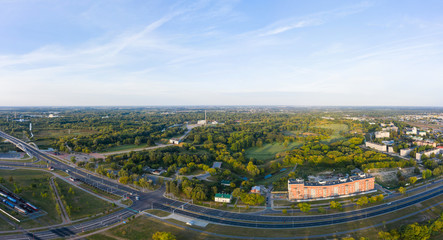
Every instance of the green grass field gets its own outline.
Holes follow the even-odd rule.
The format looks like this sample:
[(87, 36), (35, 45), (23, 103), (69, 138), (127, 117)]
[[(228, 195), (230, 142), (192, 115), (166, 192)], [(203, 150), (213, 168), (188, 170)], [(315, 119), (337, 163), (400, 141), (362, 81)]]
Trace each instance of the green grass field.
[[(55, 208), (56, 202), (52, 195), (52, 190), (49, 183), (49, 179), (52, 175), (45, 172), (29, 170), (0, 170), (0, 176), (6, 180), (2, 184), (10, 190), (21, 189), (21, 192), (17, 194), (22, 197), (27, 201), (48, 213), (47, 215), (36, 219), (36, 221), (26, 221), (21, 224), (21, 226), (26, 227), (45, 226), (44, 225), (60, 223), (61, 219)], [(10, 177), (12, 177), (12, 182), (10, 181)]]
[(81, 182), (80, 187), (99, 195), (108, 199), (112, 200), (116, 200), (121, 199), (121, 197), (113, 194), (111, 194), (99, 189), (83, 183), (82, 184)]
[[(28, 154), (27, 156), (26, 154), (25, 157), (21, 159), (1, 159), (0, 157), (0, 161), (11, 162), (20, 162), (24, 163), (29, 162), (33, 162), (37, 159), (35, 157), (28, 159), (25, 158), (29, 158)], [(22, 160), (25, 159), (27, 160)]]
[(150, 209), (145, 211), (147, 212), (154, 215), (161, 217), (165, 217), (171, 215), (171, 213), (170, 212), (166, 212), (162, 210), (154, 209)]
[(270, 160), (274, 159), (276, 154), (281, 152), (285, 152), (286, 151), (291, 150), (302, 145), (302, 143), (300, 142), (291, 142), (286, 148), (283, 144), (275, 143), (266, 144), (261, 147), (253, 147), (246, 150), (246, 157), (258, 159), (256, 160)]
[(288, 167), (285, 171), (281, 172), (278, 172), (272, 175), (273, 176), (267, 179), (263, 179), (256, 181), (256, 184), (259, 185), (264, 185), (266, 186), (273, 183), (281, 178), (286, 176), (292, 171), (293, 167)]
[(195, 169), (195, 170), (184, 175), (188, 176), (191, 175), (197, 175), (204, 174), (207, 172), (201, 169)]
[[(71, 209), (70, 219), (74, 220), (83, 218), (111, 210), (114, 208), (111, 203), (105, 201), (101, 199), (95, 197), (88, 193), (59, 179), (56, 180), (61, 197)], [(69, 192), (70, 187), (74, 191), (70, 193)]]
[[(0, 230), (3, 230), (1, 231), (6, 230), (4, 231), (9, 230), (13, 230), (13, 227), (4, 220), (0, 218)], [(7, 218), (6, 215), (5, 217)], [(1, 214), (3, 214), (2, 212)]]
[(128, 150), (135, 149), (146, 148), (150, 146), (145, 145), (141, 145), (127, 144), (129, 145), (124, 145), (116, 146), (109, 148), (102, 152), (105, 152), (103, 153), (111, 152), (115, 152)]

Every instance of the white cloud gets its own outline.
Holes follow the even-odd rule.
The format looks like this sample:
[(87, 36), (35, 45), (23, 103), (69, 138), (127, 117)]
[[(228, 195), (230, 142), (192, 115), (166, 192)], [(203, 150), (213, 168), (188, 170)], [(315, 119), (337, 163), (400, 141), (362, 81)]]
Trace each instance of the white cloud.
[(294, 29), (301, 28), (316, 26), (324, 24), (337, 18), (341, 18), (350, 15), (358, 13), (366, 9), (372, 5), (368, 3), (364, 2), (359, 4), (342, 7), (327, 11), (324, 11), (304, 16), (281, 20), (278, 21), (261, 29), (257, 30), (259, 36), (270, 36), (280, 34)]

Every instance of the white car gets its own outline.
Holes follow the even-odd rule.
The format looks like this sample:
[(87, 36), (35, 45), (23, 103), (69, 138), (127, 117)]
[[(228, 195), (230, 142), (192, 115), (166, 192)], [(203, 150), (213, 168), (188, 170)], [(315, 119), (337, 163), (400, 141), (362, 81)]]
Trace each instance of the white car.
[(186, 222), (186, 224), (190, 226), (191, 226), (195, 225), (195, 221), (193, 220)]

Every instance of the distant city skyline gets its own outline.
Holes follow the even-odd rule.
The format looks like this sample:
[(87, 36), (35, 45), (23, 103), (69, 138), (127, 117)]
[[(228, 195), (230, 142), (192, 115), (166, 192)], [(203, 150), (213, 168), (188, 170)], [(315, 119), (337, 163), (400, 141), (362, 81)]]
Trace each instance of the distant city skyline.
[(24, 1), (0, 0), (0, 106), (80, 106), (247, 105), (324, 106), (443, 106), (443, 2), (439, 1), (269, 1)]

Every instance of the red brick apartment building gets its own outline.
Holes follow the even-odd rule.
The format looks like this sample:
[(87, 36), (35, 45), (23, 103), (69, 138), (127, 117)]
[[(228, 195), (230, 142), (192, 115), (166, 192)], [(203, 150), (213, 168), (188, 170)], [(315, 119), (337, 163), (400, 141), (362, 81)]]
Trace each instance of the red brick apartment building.
[(313, 200), (325, 198), (329, 198), (342, 197), (350, 195), (362, 194), (374, 190), (374, 177), (363, 173), (347, 178), (340, 178), (337, 180), (331, 181), (306, 182), (302, 179), (288, 179), (288, 196), (289, 200)]

